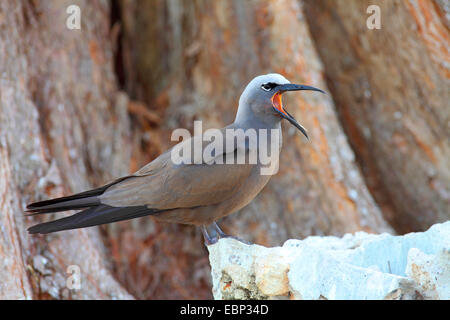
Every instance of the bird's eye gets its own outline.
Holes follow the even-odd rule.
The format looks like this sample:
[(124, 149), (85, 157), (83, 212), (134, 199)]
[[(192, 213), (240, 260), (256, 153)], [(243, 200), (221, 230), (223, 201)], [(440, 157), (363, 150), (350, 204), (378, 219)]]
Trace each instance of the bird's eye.
[(262, 84), (261, 87), (264, 91), (270, 91), (277, 85), (274, 83), (264, 83), (266, 84)]

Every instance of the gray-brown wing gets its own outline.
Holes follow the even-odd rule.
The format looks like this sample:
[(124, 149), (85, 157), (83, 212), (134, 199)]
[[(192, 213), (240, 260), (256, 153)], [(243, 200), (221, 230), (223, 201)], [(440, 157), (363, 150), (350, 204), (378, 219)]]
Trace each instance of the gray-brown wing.
[[(134, 206), (145, 205), (150, 208), (161, 209), (186, 208), (216, 204), (231, 197), (242, 184), (250, 175), (255, 166), (248, 164), (220, 164), (212, 162), (212, 164), (191, 164), (175, 165), (171, 159), (170, 150), (140, 170), (133, 176), (108, 188), (100, 197), (101, 203), (113, 206)], [(223, 158), (225, 154), (218, 154), (215, 158)]]

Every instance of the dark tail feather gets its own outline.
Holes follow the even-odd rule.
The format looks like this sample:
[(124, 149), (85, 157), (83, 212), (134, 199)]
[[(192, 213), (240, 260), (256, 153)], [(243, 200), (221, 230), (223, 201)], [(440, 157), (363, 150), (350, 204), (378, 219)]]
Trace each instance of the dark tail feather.
[(89, 207), (96, 206), (100, 204), (98, 197), (95, 196), (91, 197), (83, 198), (71, 200), (66, 200), (67, 197), (53, 199), (35, 203), (31, 204), (27, 206), (27, 212), (31, 213), (27, 215), (34, 215), (46, 213), (51, 213), (63, 211), (81, 209)]
[(100, 204), (98, 197), (109, 187), (113, 185), (130, 177), (131, 176), (127, 176), (116, 180), (108, 184), (98, 188), (79, 193), (69, 196), (52, 199), (33, 203), (27, 206), (27, 212), (31, 212), (30, 216), (31, 215), (46, 213), (50, 213), (71, 210), (81, 209), (89, 207), (96, 206)]
[(156, 209), (150, 209), (145, 206), (116, 207), (112, 207), (107, 205), (99, 205), (80, 212), (68, 217), (63, 218), (53, 221), (39, 224), (29, 228), (28, 231), (32, 234), (38, 233), (45, 234), (58, 231), (88, 227), (140, 217), (153, 214), (161, 211)]

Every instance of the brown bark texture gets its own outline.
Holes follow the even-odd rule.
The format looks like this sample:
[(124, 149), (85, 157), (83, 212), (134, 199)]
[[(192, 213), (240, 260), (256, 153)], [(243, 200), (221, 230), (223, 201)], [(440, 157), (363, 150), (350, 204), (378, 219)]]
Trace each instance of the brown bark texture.
[[(144, 163), (160, 151), (169, 148), (171, 130), (180, 127), (192, 129), (194, 120), (203, 120), (203, 129), (225, 126), (234, 120), (240, 94), (248, 81), (257, 75), (272, 72), (283, 73), (292, 83), (303, 83), (326, 89), (322, 66), (314, 48), (300, 3), (295, 1), (124, 1), (117, 3), (122, 26), (120, 71), (124, 87), (133, 99), (145, 103), (160, 121), (155, 123), (148, 119), (146, 133), (133, 136), (140, 140), (147, 158), (132, 157), (132, 163)], [(338, 122), (331, 96), (316, 94), (298, 94), (285, 97), (287, 108), (311, 133), (310, 143), (289, 126), (285, 126), (279, 172), (251, 204), (222, 222), (225, 231), (245, 239), (266, 245), (278, 245), (288, 238), (301, 238), (309, 235), (340, 234), (362, 230), (381, 232), (390, 230), (368, 191), (354, 160), (354, 155)], [(139, 224), (119, 230), (113, 225), (112, 242), (118, 247), (116, 260), (123, 269), (120, 273), (123, 280), (141, 285), (129, 264), (130, 257), (137, 257), (142, 250), (152, 257), (152, 263), (138, 262), (139, 274), (152, 275), (152, 279), (162, 279), (158, 293), (148, 292), (147, 294), (181, 298), (188, 296), (203, 297), (200, 287), (190, 292), (199, 283), (192, 281), (194, 275), (202, 274), (199, 270), (207, 269), (204, 251), (199, 251), (200, 234), (191, 227), (172, 226), (146, 219)], [(154, 230), (157, 225), (156, 231), (147, 231), (154, 237), (161, 237), (142, 248), (130, 247), (129, 243), (141, 242), (135, 229)], [(176, 257), (167, 269), (167, 259), (161, 259), (161, 252), (169, 252)], [(172, 277), (173, 269), (181, 276), (181, 281)]]
[[(0, 298), (9, 299), (203, 299), (212, 298), (209, 262), (201, 233), (196, 227), (163, 223), (148, 217), (91, 228), (39, 236), (29, 236), (25, 228), (38, 222), (54, 219), (54, 214), (41, 217), (23, 217), (26, 203), (85, 190), (134, 171), (177, 142), (170, 141), (171, 131), (177, 128), (193, 129), (193, 120), (203, 120), (203, 130), (233, 123), (241, 91), (254, 76), (271, 72), (281, 73), (292, 82), (316, 86), (329, 94), (309, 93), (285, 94), (284, 103), (291, 114), (308, 129), (311, 140), (307, 140), (288, 124), (283, 125), (283, 144), (279, 172), (249, 206), (219, 222), (226, 233), (263, 245), (275, 246), (290, 238), (301, 238), (311, 235), (340, 235), (361, 230), (378, 233), (394, 231), (388, 221), (399, 231), (421, 229), (432, 223), (448, 219), (449, 154), (448, 115), (448, 50), (448, 26), (444, 22), (440, 2), (380, 2), (383, 26), (382, 30), (366, 30), (367, 3), (283, 0), (216, 1), (200, 0), (28, 1), (0, 1), (0, 269)], [(81, 8), (81, 30), (68, 30), (66, 8), (73, 3)], [(67, 289), (68, 267), (74, 265), (81, 269), (81, 290)]]
[(448, 12), (445, 2), (428, 0), (398, 1), (379, 1), (381, 20), (381, 29), (367, 29), (366, 22), (368, 15), (365, 10), (374, 1), (333, 1), (322, 0), (318, 1), (306, 1), (306, 13), (313, 38), (324, 65), (329, 87), (346, 132), (363, 170), (365, 179), (391, 225), (400, 233), (425, 230), (434, 223), (450, 219), (450, 123), (450, 36)]
[[(113, 67), (113, 55), (110, 38), (109, 6), (107, 1), (76, 1), (82, 8), (83, 19), (82, 30), (70, 30), (66, 28), (66, 9), (74, 1), (1, 1), (0, 6), (0, 177), (0, 299), (95, 299), (132, 298), (113, 276), (105, 247), (98, 229), (94, 228), (45, 236), (29, 236), (25, 227), (54, 217), (24, 218), (24, 207), (31, 201), (55, 197), (82, 190), (128, 172), (129, 150), (126, 143), (129, 132), (126, 96), (118, 92)], [(72, 274), (68, 268), (73, 265), (78, 266), (80, 270), (81, 290), (69, 290), (66, 284)]]

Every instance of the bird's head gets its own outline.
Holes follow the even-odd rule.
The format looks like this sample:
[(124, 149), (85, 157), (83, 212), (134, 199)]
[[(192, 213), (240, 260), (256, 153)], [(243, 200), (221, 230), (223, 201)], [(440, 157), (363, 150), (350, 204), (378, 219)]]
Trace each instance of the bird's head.
[(288, 91), (311, 90), (326, 93), (319, 89), (309, 86), (297, 84), (291, 84), (283, 75), (273, 73), (255, 77), (247, 86), (241, 96), (239, 102), (239, 108), (236, 117), (236, 122), (242, 123), (254, 121), (256, 119), (267, 122), (278, 122), (282, 119), (286, 119), (304, 134), (308, 138), (306, 129), (297, 122), (284, 108), (282, 101), (282, 94)]

